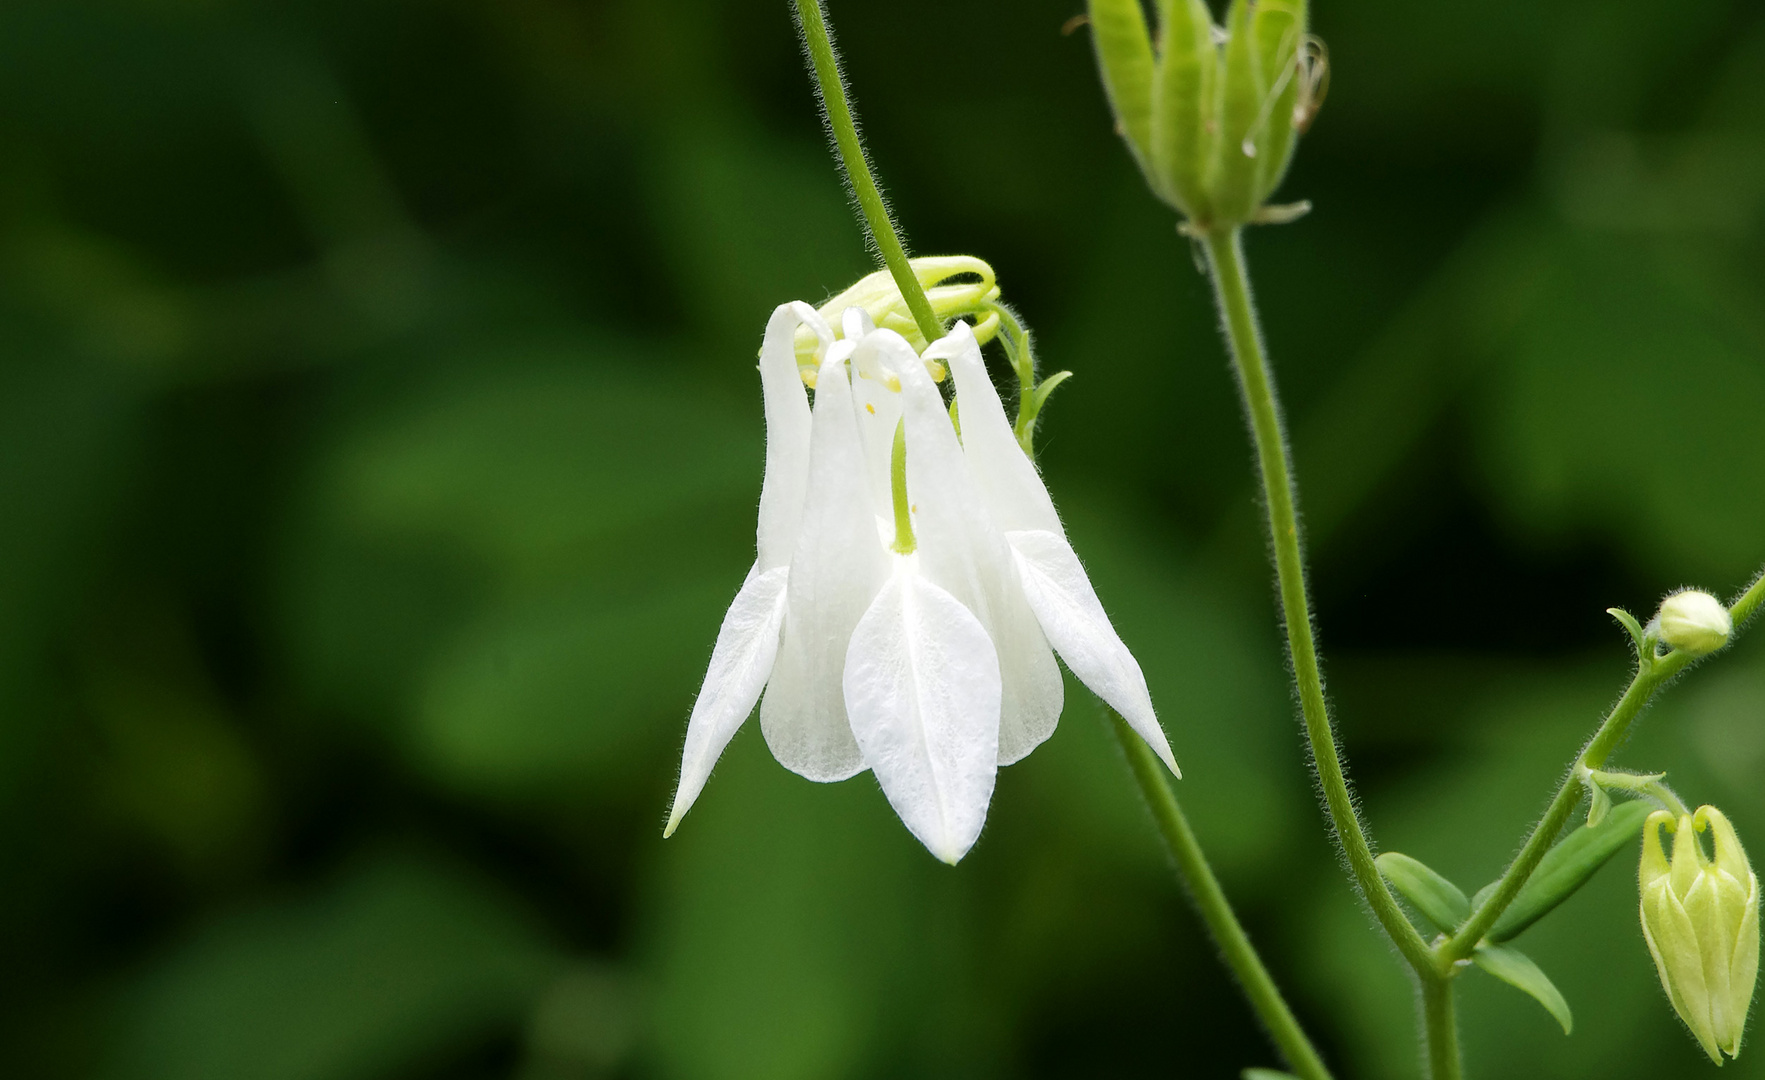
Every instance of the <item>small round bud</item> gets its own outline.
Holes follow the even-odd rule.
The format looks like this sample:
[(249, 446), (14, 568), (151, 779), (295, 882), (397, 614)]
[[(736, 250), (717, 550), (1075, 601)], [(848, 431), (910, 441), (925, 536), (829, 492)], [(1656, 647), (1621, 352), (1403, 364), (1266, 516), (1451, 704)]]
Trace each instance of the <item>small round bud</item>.
[(1732, 631), (1732, 619), (1726, 607), (1707, 592), (1688, 590), (1673, 594), (1663, 602), (1657, 615), (1660, 640), (1672, 648), (1697, 657), (1724, 647)]

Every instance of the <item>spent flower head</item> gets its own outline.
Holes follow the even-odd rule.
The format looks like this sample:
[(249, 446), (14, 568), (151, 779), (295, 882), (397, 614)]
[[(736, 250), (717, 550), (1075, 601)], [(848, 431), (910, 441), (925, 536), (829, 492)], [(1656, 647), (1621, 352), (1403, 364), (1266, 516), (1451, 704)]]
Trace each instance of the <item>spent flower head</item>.
[(1325, 96), (1328, 68), (1322, 42), (1308, 32), (1307, 0), (1231, 0), (1224, 28), (1215, 25), (1205, 0), (1161, 0), (1156, 38), (1148, 29), (1140, 0), (1090, 0), (1089, 13), (1099, 65), (1118, 127), (1153, 191), (1200, 229), (1227, 228), (1247, 222), (1289, 220), (1304, 207), (1263, 207), (1287, 171), (1298, 135), (1308, 128)]

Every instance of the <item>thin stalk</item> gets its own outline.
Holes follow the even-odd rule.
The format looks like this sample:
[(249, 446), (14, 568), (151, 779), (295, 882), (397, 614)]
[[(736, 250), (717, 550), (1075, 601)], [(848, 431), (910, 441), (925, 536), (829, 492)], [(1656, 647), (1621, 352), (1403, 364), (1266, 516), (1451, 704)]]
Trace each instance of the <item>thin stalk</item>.
[(1147, 745), (1113, 710), (1110, 714), (1113, 727), (1196, 908), (1249, 1001), (1293, 1073), (1305, 1080), (1329, 1080), (1330, 1073), (1287, 1005), (1236, 916), (1166, 778), (1166, 769)]
[(943, 337), (943, 329), (913, 269), (868, 163), (847, 96), (846, 87), (820, 0), (795, 0), (795, 8), (804, 44), (812, 63), (825, 120), (833, 137), (851, 189), (861, 211), (871, 239), (892, 276), (925, 340), (931, 342)]
[(1459, 1049), (1454, 996), (1454, 985), (1450, 978), (1424, 976), (1422, 980), (1424, 1023), (1428, 1034), (1427, 1047), (1430, 1080), (1462, 1080), (1461, 1054)]
[(1243, 260), (1240, 229), (1208, 233), (1204, 241), (1222, 321), (1244, 398), (1259, 463), (1289, 652), (1299, 693), (1303, 721), (1326, 808), (1357, 885), (1384, 930), (1425, 983), (1437, 969), (1431, 950), (1409, 921), (1379, 873), (1347, 782), (1326, 703), (1313, 633), (1290, 466), (1276, 393), (1266, 361)]

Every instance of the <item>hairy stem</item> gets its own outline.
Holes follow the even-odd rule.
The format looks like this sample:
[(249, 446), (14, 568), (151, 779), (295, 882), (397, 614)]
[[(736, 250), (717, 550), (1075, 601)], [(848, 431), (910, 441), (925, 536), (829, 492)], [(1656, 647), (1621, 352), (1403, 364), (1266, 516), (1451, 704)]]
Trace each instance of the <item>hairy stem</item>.
[[(1678, 651), (1659, 657), (1641, 656), (1632, 682), (1584, 748), (1526, 842), (1504, 872), (1494, 892), (1437, 951), (1443, 967), (1469, 955), (1487, 931), (1515, 899), (1581, 801), (1583, 770), (1599, 770), (1628, 734), (1630, 728), (1657, 690), (1676, 676), (1695, 659)], [(1729, 609), (1737, 633), (1765, 599), (1765, 574), (1761, 574)]]
[(804, 44), (812, 63), (825, 119), (836, 144), (838, 153), (871, 239), (892, 276), (925, 340), (931, 342), (943, 337), (943, 329), (912, 267), (868, 162), (857, 129), (825, 15), (819, 0), (795, 0), (795, 8)]
[(1454, 984), (1449, 978), (1423, 977), (1422, 984), (1424, 1023), (1427, 1033), (1427, 1057), (1430, 1080), (1461, 1080), (1462, 1072), (1454, 999)]
[(1257, 1015), (1294, 1074), (1305, 1080), (1328, 1080), (1330, 1073), (1287, 1005), (1236, 916), (1165, 776), (1167, 771), (1151, 749), (1114, 711), (1109, 714), (1115, 731), (1196, 908)]
[(1306, 732), (1326, 808), (1357, 885), (1384, 931), (1424, 981), (1437, 970), (1432, 952), (1408, 920), (1379, 873), (1348, 785), (1325, 699), (1308, 600), (1291, 471), (1274, 384), (1267, 366), (1242, 255), (1241, 232), (1236, 228), (1207, 234), (1204, 242), (1222, 321), (1239, 380), (1257, 454), (1272, 543), (1283, 619)]

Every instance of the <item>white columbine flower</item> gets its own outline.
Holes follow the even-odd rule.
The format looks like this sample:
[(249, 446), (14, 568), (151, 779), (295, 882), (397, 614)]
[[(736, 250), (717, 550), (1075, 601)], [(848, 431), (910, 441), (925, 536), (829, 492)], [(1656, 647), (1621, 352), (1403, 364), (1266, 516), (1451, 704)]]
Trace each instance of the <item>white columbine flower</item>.
[[(845, 310), (839, 339), (808, 304), (781, 305), (769, 322), (760, 359), (768, 437), (755, 564), (726, 615), (687, 732), (680, 782), (666, 832), (670, 835), (702, 789), (717, 758), (765, 690), (759, 716), (766, 741), (779, 762), (809, 779), (835, 782), (870, 768), (905, 825), (939, 858), (954, 864), (971, 848), (982, 829), (998, 766), (1018, 761), (1053, 733), (1064, 699), (1054, 653), (1143, 737), (1175, 773), (1176, 764), (1154, 713), (1142, 671), (1113, 628), (1066, 537), (1040, 476), (1017, 442), (969, 326), (961, 322), (919, 356), (899, 333), (874, 327), (862, 307)], [(796, 337), (805, 326), (817, 340), (813, 411), (799, 373)], [(954, 376), (960, 437), (927, 366), (945, 360)]]

